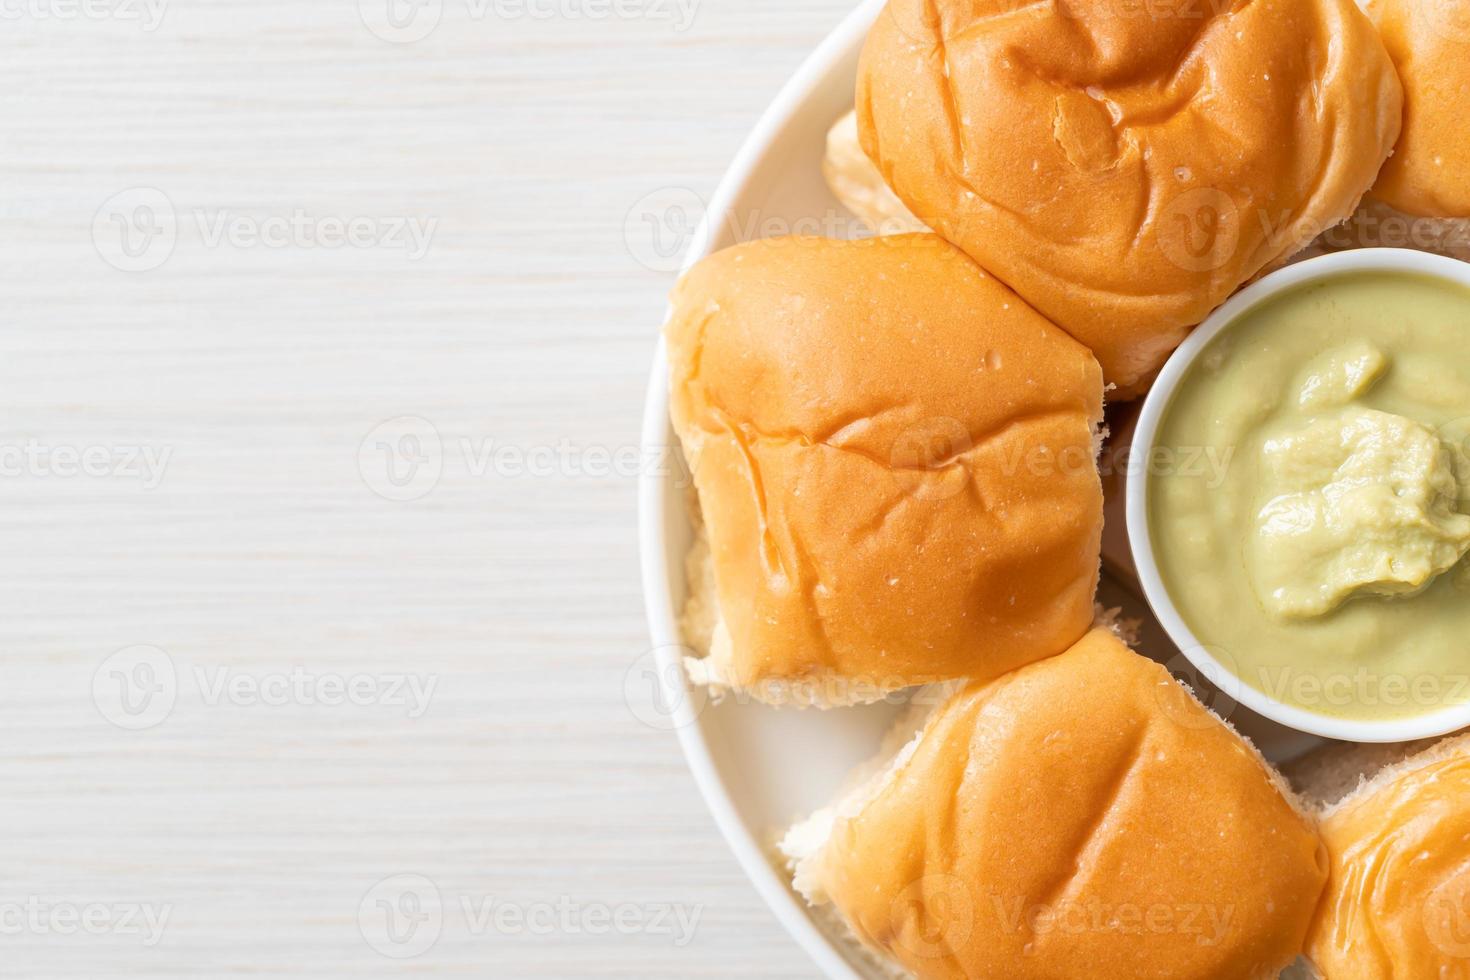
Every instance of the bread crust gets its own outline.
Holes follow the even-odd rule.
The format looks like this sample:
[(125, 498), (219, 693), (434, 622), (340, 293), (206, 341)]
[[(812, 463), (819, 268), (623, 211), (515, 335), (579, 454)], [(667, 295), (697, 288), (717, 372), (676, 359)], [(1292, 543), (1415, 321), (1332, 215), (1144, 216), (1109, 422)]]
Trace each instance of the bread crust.
[[(691, 270), (677, 287), (666, 332), (672, 376), (671, 417), (690, 462), (709, 539), (720, 612), (730, 641), (725, 681), (759, 696), (773, 684), (832, 680), (834, 703), (875, 699), (894, 689), (961, 676), (993, 677), (1065, 649), (1088, 629), (1098, 577), (1102, 500), (1093, 439), (1102, 414), (1102, 376), (1094, 357), (959, 251), (931, 234), (853, 241), (791, 237), (748, 243), (713, 255)], [(835, 687), (869, 691), (872, 697), (849, 697)]]
[(837, 818), (813, 878), (863, 943), (924, 980), (1000, 977), (1016, 980), (1067, 977), (1169, 978), (1173, 980), (1248, 980), (1273, 978), (1300, 954), (1310, 918), (1326, 877), (1325, 853), (1310, 820), (1251, 746), (1198, 703), (1157, 664), (1130, 652), (1108, 629), (1097, 629), (1066, 653), (987, 684), (972, 684), (936, 711), (919, 739), (858, 813)]
[(1330, 858), (1330, 880), (1309, 938), (1308, 955), (1317, 970), (1332, 980), (1389, 980), (1396, 977), (1462, 978), (1470, 974), (1470, 814), (1470, 735), (1443, 740), (1429, 749), (1386, 768), (1327, 810), (1320, 827)]
[(1251, 276), (1352, 214), (1399, 134), (1402, 95), (1398, 79), (1373, 26), (1351, 0), (1238, 1), (1212, 4), (1082, 0), (1021, 4), (1006, 0), (890, 0), (868, 37), (859, 68), (857, 106), (861, 143), (896, 193), (919, 219), (960, 247), (1097, 354), (1117, 399), (1137, 396), (1183, 337)]
[(1373, 196), (1405, 214), (1431, 218), (1470, 218), (1470, 130), (1465, 126), (1464, 107), (1470, 96), (1470, 3), (1465, 0), (1374, 0), (1368, 7), (1405, 88), (1403, 131), (1372, 192)]

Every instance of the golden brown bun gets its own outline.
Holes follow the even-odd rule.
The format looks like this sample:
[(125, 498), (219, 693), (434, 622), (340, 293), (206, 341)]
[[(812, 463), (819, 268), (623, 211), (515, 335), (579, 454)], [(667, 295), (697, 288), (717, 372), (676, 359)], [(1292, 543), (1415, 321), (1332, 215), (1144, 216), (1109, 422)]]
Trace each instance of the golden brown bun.
[(1391, 980), (1397, 978), (1462, 980), (1470, 974), (1470, 736), (1446, 741), (1382, 773), (1330, 811), (1320, 825), (1330, 856), (1330, 881), (1309, 939), (1308, 956), (1329, 980)]
[(1186, 333), (1252, 275), (1352, 213), (1398, 136), (1401, 114), (1400, 85), (1374, 28), (1351, 0), (1206, 3), (1191, 6), (1097, 0), (1020, 4), (1005, 0), (891, 0), (867, 39), (859, 71), (857, 103), (862, 145), (908, 208), (1094, 351), (1121, 398), (1138, 394)]
[(749, 243), (712, 255), (690, 271), (675, 290), (667, 335), (672, 378), (671, 416), (693, 469), (713, 560), (720, 612), (729, 640), (722, 681), (740, 688), (828, 677), (862, 680), (871, 694), (828, 701), (871, 700), (888, 690), (955, 676), (994, 676), (1068, 648), (1089, 626), (1098, 574), (1102, 499), (1093, 442), (1102, 407), (1101, 371), (1091, 355), (960, 252), (931, 234), (852, 241), (790, 237)]
[(1470, 126), (1466, 125), (1465, 110), (1470, 98), (1470, 0), (1373, 0), (1369, 8), (1404, 85), (1404, 126), (1397, 145), (1373, 189), (1373, 195), (1403, 213), (1434, 218), (1470, 218)]
[(1100, 628), (1063, 654), (988, 684), (971, 684), (938, 710), (880, 788), (857, 813), (838, 817), (820, 857), (817, 893), (831, 899), (860, 939), (924, 980), (994, 977), (1009, 980), (1145, 980), (1273, 980), (1299, 953), (1326, 874), (1325, 853), (1314, 830), (1252, 747), (1201, 706), (1158, 665), (1129, 651), (1113, 634)]
[(930, 231), (927, 227), (913, 215), (886, 184), (876, 167), (863, 151), (859, 142), (855, 112), (849, 112), (832, 127), (828, 134), (823, 166), (824, 177), (833, 193), (844, 206), (865, 223), (868, 229), (879, 234), (897, 234)]

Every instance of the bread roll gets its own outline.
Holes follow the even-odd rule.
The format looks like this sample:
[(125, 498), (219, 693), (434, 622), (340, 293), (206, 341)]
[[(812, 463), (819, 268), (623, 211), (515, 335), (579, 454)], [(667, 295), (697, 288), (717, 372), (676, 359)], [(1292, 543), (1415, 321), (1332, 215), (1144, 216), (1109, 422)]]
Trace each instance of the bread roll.
[(1373, 196), (1403, 214), (1432, 218), (1470, 219), (1470, 129), (1465, 122), (1465, 107), (1470, 98), (1470, 0), (1372, 0), (1369, 9), (1404, 85), (1404, 127), (1396, 147), (1373, 189)]
[(992, 977), (1010, 980), (1261, 980), (1275, 977), (1298, 956), (1326, 875), (1325, 854), (1313, 826), (1255, 750), (1190, 696), (1162, 667), (1129, 651), (1112, 633), (1099, 628), (1066, 653), (988, 683), (972, 683), (942, 705), (891, 762), (847, 797), (789, 831), (782, 845), (798, 890), (817, 906), (834, 905), (846, 926), (879, 958), (922, 980)]
[(858, 138), (856, 112), (849, 112), (832, 127), (828, 134), (823, 166), (824, 175), (832, 192), (846, 208), (864, 222), (868, 229), (878, 234), (897, 234), (930, 231), (927, 227), (912, 214), (885, 183), (880, 173), (862, 149)]
[(1470, 736), (1461, 736), (1441, 743), (1387, 769), (1326, 812), (1320, 828), (1329, 852), (1330, 876), (1327, 891), (1309, 936), (1308, 955), (1317, 969), (1330, 980), (1393, 980), (1399, 978), (1463, 978), (1470, 975)]
[(1346, 226), (1329, 230), (1322, 239), (1329, 250), (1365, 247), (1396, 247), (1428, 251), (1470, 262), (1470, 136), (1460, 117), (1470, 90), (1470, 0), (1375, 0), (1368, 6), (1404, 85), (1404, 122), (1395, 151), (1383, 168), (1370, 194)]
[(856, 240), (775, 238), (736, 246), (699, 262), (677, 286), (666, 332), (672, 381), (671, 416), (693, 471), (711, 556), (717, 617), (703, 616), (711, 644), (694, 678), (779, 703), (839, 704), (875, 700), (892, 690), (959, 676), (992, 677), (1065, 649), (1088, 629), (1098, 577), (1102, 497), (1095, 459), (1103, 395), (1100, 369), (1091, 355), (959, 251), (931, 234)]
[(1079, 0), (1024, 5), (1002, 0), (891, 0), (868, 37), (859, 69), (857, 108), (862, 147), (910, 210), (1094, 351), (1121, 399), (1138, 394), (1185, 335), (1248, 278), (1352, 214), (1399, 134), (1402, 94), (1396, 75), (1372, 24), (1351, 0), (1182, 4)]

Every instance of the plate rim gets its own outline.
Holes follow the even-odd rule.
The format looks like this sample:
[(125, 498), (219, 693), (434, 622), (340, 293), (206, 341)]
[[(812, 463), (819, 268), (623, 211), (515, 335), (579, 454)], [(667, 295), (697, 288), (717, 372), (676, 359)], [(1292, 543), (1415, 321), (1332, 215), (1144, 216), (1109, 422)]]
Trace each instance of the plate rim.
[[(670, 706), (668, 721), (674, 729), (701, 796), (745, 874), (785, 930), (831, 980), (864, 980), (828, 935), (818, 928), (811, 914), (772, 865), (754, 831), (742, 820), (715, 763), (678, 655), (682, 642), (674, 601), (673, 575), (684, 576), (682, 561), (670, 568), (664, 517), (671, 493), (678, 493), (671, 467), (645, 468), (639, 477), (638, 508), (640, 566), (645, 609), (665, 704)], [(681, 274), (711, 252), (720, 225), (726, 223), (735, 201), (747, 191), (755, 169), (791, 120), (838, 63), (860, 48), (869, 30), (888, 0), (862, 0), (802, 62), (760, 117), (720, 181), (683, 261)], [(658, 458), (675, 440), (669, 416), (669, 381), (665, 342), (661, 332), (645, 396), (641, 433), (643, 458)]]

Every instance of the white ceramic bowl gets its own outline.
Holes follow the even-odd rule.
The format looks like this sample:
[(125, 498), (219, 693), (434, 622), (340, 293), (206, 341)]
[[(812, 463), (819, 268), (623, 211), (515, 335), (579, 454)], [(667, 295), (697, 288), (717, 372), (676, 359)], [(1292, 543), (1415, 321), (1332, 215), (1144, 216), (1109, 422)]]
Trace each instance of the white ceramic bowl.
[[(1279, 701), (1238, 679), (1202, 644), (1182, 618), (1161, 579), (1148, 520), (1149, 482), (1146, 474), (1130, 475), (1127, 494), (1127, 525), (1139, 578), (1149, 603), (1168, 635), (1197, 669), (1249, 709), (1280, 724), (1326, 738), (1365, 742), (1399, 742), (1442, 735), (1470, 726), (1470, 705), (1456, 706), (1409, 719), (1386, 721), (1353, 721), (1319, 714)], [(1310, 259), (1275, 272), (1236, 294), (1190, 335), (1168, 361), (1146, 399), (1133, 439), (1134, 459), (1149, 459), (1160, 425), (1179, 384), (1203, 349), (1249, 310), (1283, 292), (1306, 283), (1356, 273), (1383, 271), (1427, 274), (1470, 287), (1470, 264), (1423, 252), (1402, 249), (1376, 248), (1336, 253)]]
[[(766, 857), (765, 844), (773, 832), (831, 800), (851, 768), (876, 752), (898, 709), (881, 705), (830, 711), (780, 711), (734, 700), (714, 705), (688, 686), (681, 668), (678, 616), (686, 595), (684, 560), (691, 538), (685, 490), (671, 468), (662, 473), (646, 471), (640, 483), (640, 538), (644, 592), (656, 663), (652, 670), (663, 698), (645, 720), (677, 732), (692, 773), (720, 829), (754, 885), (782, 924), (833, 980), (878, 977), (843, 942), (825, 933)], [(865, 0), (807, 60), (760, 120), (716, 192), (685, 261), (687, 267), (713, 251), (737, 242), (744, 231), (758, 234), (773, 227), (844, 214), (821, 179), (826, 129), (851, 107), (860, 47), (884, 0)], [(1140, 651), (1168, 665), (1274, 760), (1290, 758), (1321, 742), (1253, 716), (1213, 689), (1169, 643), (1157, 624), (1148, 620), (1141, 631)], [(647, 392), (643, 437), (645, 449), (659, 453), (676, 442), (668, 417), (668, 373), (660, 343)], [(1143, 619), (1148, 615), (1140, 597), (1105, 578), (1099, 601)], [(646, 659), (629, 681), (644, 694)]]

